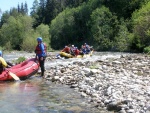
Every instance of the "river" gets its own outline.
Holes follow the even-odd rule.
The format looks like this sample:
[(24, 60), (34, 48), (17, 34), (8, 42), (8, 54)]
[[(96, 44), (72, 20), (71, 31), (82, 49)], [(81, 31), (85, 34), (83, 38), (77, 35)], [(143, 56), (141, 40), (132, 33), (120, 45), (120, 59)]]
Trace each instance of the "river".
[[(65, 85), (53, 83), (49, 81), (47, 81), (43, 79), (36, 74), (29, 79), (19, 82), (14, 81), (8, 82), (0, 82), (0, 113), (105, 113), (109, 112), (101, 109), (98, 109), (90, 104), (86, 98), (81, 97), (81, 95), (77, 92)], [(77, 60), (81, 61), (86, 60), (95, 60), (98, 58), (117, 57), (121, 57), (119, 56), (123, 54), (121, 53), (115, 53), (103, 52), (105, 53), (99, 52), (95, 52), (93, 56), (91, 58), (79, 59), (54, 59), (47, 61), (46, 61), (45, 65), (47, 70), (52, 66), (56, 66), (59, 64), (67, 65), (69, 63)], [(33, 54), (21, 52), (22, 53), (11, 52), (13, 53), (8, 53), (4, 54), (4, 58), (9, 61), (16, 59), (21, 56), (32, 56)]]

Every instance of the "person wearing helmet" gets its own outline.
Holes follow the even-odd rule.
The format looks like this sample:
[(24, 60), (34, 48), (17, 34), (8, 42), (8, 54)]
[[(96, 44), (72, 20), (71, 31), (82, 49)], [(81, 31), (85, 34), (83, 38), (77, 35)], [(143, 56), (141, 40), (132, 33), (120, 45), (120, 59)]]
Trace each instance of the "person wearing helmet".
[(80, 51), (80, 55), (82, 55), (86, 54), (86, 47), (83, 45), (82, 44)]
[(65, 47), (61, 52), (64, 52), (70, 54), (70, 45), (66, 46)]
[(0, 51), (0, 55), (2, 58), (2, 51)]
[(80, 53), (80, 52), (78, 48), (79, 47), (75, 47), (74, 51), (76, 58)]
[(40, 66), (41, 70), (41, 76), (43, 77), (44, 76), (45, 68), (44, 63), (45, 65), (45, 61), (47, 54), (47, 48), (45, 43), (43, 43), (42, 38), (43, 37), (38, 37), (37, 40), (38, 43), (35, 49), (36, 57), (39, 61)]
[(84, 44), (86, 51), (86, 52), (84, 53), (89, 54), (91, 50), (89, 45), (86, 43)]
[(75, 46), (73, 44), (70, 48), (70, 54), (74, 56), (75, 56), (74, 49), (75, 51)]

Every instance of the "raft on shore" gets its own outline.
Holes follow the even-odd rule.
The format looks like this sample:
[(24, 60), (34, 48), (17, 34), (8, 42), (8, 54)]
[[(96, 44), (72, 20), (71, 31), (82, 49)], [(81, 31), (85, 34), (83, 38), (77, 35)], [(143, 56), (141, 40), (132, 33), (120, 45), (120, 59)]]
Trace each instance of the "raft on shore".
[(30, 58), (32, 59), (26, 59), (28, 60), (24, 61), (23, 62), (18, 64), (6, 69), (2, 72), (0, 74), (0, 81), (4, 81), (13, 80), (15, 79), (10, 75), (9, 71), (10, 72), (14, 74), (21, 79), (21, 80), (26, 79), (30, 77), (36, 73), (38, 72), (39, 66), (39, 62), (37, 62), (35, 58)]

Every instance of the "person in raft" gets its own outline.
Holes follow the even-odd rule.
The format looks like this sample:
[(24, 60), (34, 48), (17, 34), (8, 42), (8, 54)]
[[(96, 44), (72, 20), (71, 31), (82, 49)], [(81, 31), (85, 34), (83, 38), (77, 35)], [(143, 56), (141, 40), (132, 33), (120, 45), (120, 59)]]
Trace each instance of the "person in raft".
[(2, 73), (5, 69), (6, 68), (10, 68), (11, 66), (7, 64), (7, 63), (3, 57), (2, 56), (2, 51), (0, 51), (0, 73)]
[(91, 50), (89, 45), (86, 43), (84, 45), (86, 50), (86, 54), (89, 54)]
[(77, 57), (80, 53), (79, 49), (77, 48), (79, 47), (75, 47), (74, 52), (75, 56)]
[(42, 38), (43, 37), (38, 37), (37, 40), (38, 43), (35, 49), (36, 57), (37, 60), (38, 58), (41, 70), (41, 77), (45, 76), (44, 75), (45, 69), (45, 61), (47, 54), (47, 48), (45, 43), (43, 43)]
[(70, 43), (67, 47), (66, 45), (65, 48), (60, 52), (64, 52), (70, 54)]

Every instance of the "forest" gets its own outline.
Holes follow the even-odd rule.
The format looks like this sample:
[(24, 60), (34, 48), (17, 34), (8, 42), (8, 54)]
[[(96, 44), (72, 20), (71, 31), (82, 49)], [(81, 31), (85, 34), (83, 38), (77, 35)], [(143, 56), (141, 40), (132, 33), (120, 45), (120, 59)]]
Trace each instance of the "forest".
[(72, 44), (80, 48), (82, 44), (86, 43), (93, 46), (95, 51), (106, 51), (123, 52), (127, 52), (150, 53), (150, 0), (38, 0), (34, 0), (32, 5), (31, 12), (29, 12), (28, 5), (25, 1), (25, 3), (18, 4), (18, 7), (14, 7), (9, 10), (2, 13), (0, 21), (0, 49), (4, 49), (9, 51), (14, 50), (33, 52), (37, 43), (36, 38), (38, 37), (42, 37), (47, 46), (49, 50), (58, 50), (63, 49), (65, 45)]

